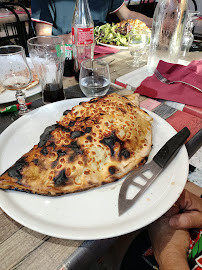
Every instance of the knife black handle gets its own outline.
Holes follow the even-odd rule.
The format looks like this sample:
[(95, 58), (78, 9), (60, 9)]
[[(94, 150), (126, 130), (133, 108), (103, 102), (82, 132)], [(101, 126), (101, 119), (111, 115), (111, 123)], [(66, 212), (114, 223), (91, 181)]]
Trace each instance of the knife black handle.
[(189, 137), (190, 133), (189, 129), (186, 127), (184, 127), (184, 128), (171, 138), (158, 152), (154, 157), (153, 160), (162, 168), (164, 168), (169, 160), (169, 162), (171, 161), (171, 157), (174, 157), (177, 153), (182, 145), (186, 140)]

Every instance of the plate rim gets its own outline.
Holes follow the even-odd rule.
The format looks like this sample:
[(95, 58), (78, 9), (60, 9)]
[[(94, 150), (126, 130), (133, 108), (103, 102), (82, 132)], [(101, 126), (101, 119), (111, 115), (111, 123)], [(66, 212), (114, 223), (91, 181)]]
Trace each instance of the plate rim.
[(98, 45), (100, 45), (112, 48), (120, 49), (121, 51), (121, 49), (128, 50), (128, 46), (120, 46), (107, 44), (99, 42), (98, 41)]
[[(114, 231), (110, 233), (100, 235), (100, 233), (96, 234), (89, 235), (89, 233), (82, 235), (75, 235), (75, 231), (73, 234), (69, 233), (68, 232), (65, 236), (63, 232), (61, 233), (57, 231), (55, 232), (54, 230), (47, 232), (47, 228), (43, 226), (41, 228), (31, 224), (31, 225), (21, 221), (19, 218), (14, 215), (10, 214), (11, 211), (5, 207), (5, 205), (2, 206), (1, 195), (0, 198), (0, 206), (5, 213), (13, 219), (24, 226), (40, 233), (54, 237), (65, 239), (84, 240), (88, 239), (89, 240), (93, 240), (104, 239), (118, 236), (126, 234), (131, 232), (135, 230), (129, 226), (124, 232), (122, 231), (116, 232)], [(178, 195), (180, 195), (185, 186), (188, 174), (188, 156), (187, 151), (185, 145), (183, 145), (182, 149), (179, 151), (183, 151), (183, 154), (187, 162), (187, 166), (186, 167), (187, 169), (185, 173), (186, 177), (183, 182), (183, 185), (181, 185), (178, 191)], [(173, 136), (176, 132), (175, 129), (167, 122), (159, 116), (153, 112), (150, 111), (146, 109), (142, 109), (148, 113), (151, 113), (151, 117), (153, 114), (159, 120), (167, 123), (167, 124), (172, 130)], [(7, 128), (4, 130), (0, 136), (0, 141), (1, 143), (1, 138), (6, 135), (7, 132), (9, 132), (9, 127), (13, 125), (18, 125), (18, 122), (22, 121), (23, 117), (21, 117), (12, 124)], [(52, 103), (36, 109), (36, 110), (31, 111), (27, 116), (27, 117), (36, 112), (37, 111), (43, 110), (49, 106), (49, 107), (54, 106), (55, 103)], [(75, 101), (78, 103), (81, 101), (86, 101), (90, 99), (88, 98), (76, 98), (74, 99), (69, 99), (70, 103)], [(143, 226), (138, 227), (140, 228), (135, 228), (136, 231), (137, 230), (149, 224), (161, 216), (158, 215), (158, 217), (154, 216), (154, 217), (149, 219), (149, 223), (148, 223)], [(178, 198), (174, 197), (176, 198), (171, 200), (172, 204), (167, 207), (167, 210), (164, 209), (164, 213), (169, 209), (176, 200)], [(60, 102), (66, 103), (67, 99), (62, 101), (56, 102), (57, 104), (62, 103)], [(0, 190), (0, 195), (2, 192), (6, 193), (7, 191)], [(9, 195), (8, 194), (7, 197), (7, 201), (9, 197)], [(16, 192), (14, 191), (9, 191), (12, 192)], [(12, 127), (15, 128), (15, 126)], [(22, 194), (24, 193), (19, 193)], [(118, 202), (118, 197), (117, 200)]]

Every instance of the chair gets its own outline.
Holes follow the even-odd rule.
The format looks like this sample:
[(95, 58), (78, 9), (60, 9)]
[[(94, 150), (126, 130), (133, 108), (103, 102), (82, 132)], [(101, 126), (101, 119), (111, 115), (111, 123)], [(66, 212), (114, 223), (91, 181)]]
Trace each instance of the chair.
[[(194, 6), (194, 10), (197, 11), (198, 7), (197, 9), (197, 4), (195, 0), (193, 0), (189, 1), (190, 6), (191, 5)], [(192, 4), (190, 4), (190, 3), (191, 3)]]
[[(6, 40), (10, 42), (14, 39), (15, 43), (25, 48), (26, 55), (28, 55), (27, 40), (32, 37), (36, 35), (34, 30), (33, 27), (30, 14), (27, 8), (23, 5), (19, 3), (11, 2), (1, 2), (0, 4), (0, 8), (3, 8), (8, 10), (12, 12), (16, 19), (16, 21), (12, 23), (8, 23), (3, 25), (3, 28), (5, 32), (6, 36), (2, 38), (1, 36), (0, 41), (4, 41)], [(25, 21), (21, 21), (15, 9), (16, 7), (17, 6), (21, 7), (21, 9), (23, 9), (27, 15), (27, 20)]]

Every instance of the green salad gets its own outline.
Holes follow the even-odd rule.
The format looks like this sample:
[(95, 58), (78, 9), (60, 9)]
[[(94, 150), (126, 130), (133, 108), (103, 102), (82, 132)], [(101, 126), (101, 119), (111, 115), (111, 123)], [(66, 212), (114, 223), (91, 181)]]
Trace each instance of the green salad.
[(95, 42), (98, 44), (101, 43), (119, 46), (128, 46), (128, 42), (130, 33), (135, 33), (138, 31), (143, 31), (141, 30), (148, 32), (148, 34), (152, 32), (151, 31), (146, 25), (146, 24), (138, 20), (134, 20), (130, 19), (131, 20), (122, 21), (121, 23), (113, 24), (112, 25), (108, 23), (105, 24), (100, 26), (96, 26), (94, 29)]
[(107, 23), (105, 24), (100, 26), (96, 26), (94, 29), (95, 41), (97, 44), (101, 43), (113, 45), (120, 46), (128, 46), (128, 33), (125, 33), (123, 34), (118, 31), (117, 30), (117, 25), (115, 24), (111, 24)]

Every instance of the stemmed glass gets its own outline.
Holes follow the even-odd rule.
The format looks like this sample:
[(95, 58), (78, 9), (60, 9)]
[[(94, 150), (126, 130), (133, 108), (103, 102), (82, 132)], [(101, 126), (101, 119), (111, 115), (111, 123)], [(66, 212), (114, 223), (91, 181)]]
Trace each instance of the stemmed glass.
[(145, 54), (148, 47), (149, 41), (149, 32), (146, 30), (140, 30), (134, 29), (129, 32), (128, 44), (128, 48), (130, 53), (133, 58), (132, 60), (127, 61), (127, 64), (132, 67), (139, 67), (143, 55)]
[(80, 87), (83, 93), (88, 97), (94, 97), (101, 96), (105, 95), (108, 91), (110, 86), (110, 76), (108, 63), (102, 60), (96, 59), (89, 59), (82, 62), (81, 65), (79, 81)]
[(201, 13), (197, 11), (193, 11), (189, 10), (188, 13), (187, 20), (183, 37), (181, 50), (182, 52), (182, 56), (185, 56), (186, 54), (189, 50), (194, 40), (193, 30), (194, 26), (194, 19), (195, 21), (198, 17), (196, 16), (200, 14)]
[(29, 111), (27, 106), (25, 102), (25, 95), (22, 90), (26, 88), (31, 82), (32, 81), (32, 77), (30, 69), (27, 63), (24, 48), (20, 46), (16, 45), (7, 45), (9, 46), (4, 46), (0, 47), (0, 84), (7, 90), (16, 91), (16, 98), (19, 104), (19, 111), (18, 113), (20, 116), (23, 115)]

